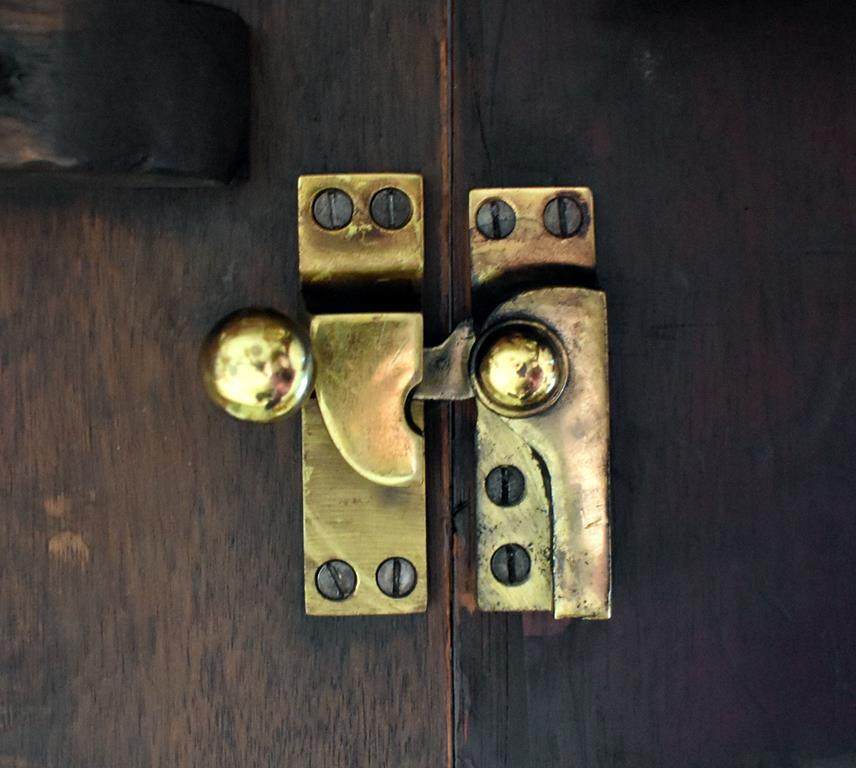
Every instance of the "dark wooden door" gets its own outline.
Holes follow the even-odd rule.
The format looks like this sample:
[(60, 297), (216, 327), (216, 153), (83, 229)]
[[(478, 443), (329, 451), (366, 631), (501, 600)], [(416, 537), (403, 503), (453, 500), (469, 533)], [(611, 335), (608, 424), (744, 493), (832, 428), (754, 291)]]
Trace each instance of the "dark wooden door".
[[(584, 0), (572, 3), (480, 2), (459, 4), (453, 20), (455, 266), (466, 257), (465, 195), (469, 186), (586, 182), (596, 193), (599, 277), (610, 304), (614, 618), (606, 623), (576, 623), (560, 628), (532, 617), (483, 615), (472, 612), (472, 574), (463, 558), (456, 559), (455, 647), (457, 755), (465, 768), (539, 766), (618, 768), (827, 768), (856, 765), (856, 514), (856, 204), (856, 8), (846, 2), (697, 2)], [(472, 545), (471, 516), (456, 516), (457, 551)], [(462, 510), (470, 503), (471, 481), (459, 472), (455, 503)]]
[[(118, 190), (96, 185), (7, 187), (0, 191), (0, 499), (0, 768), (167, 766), (561, 768), (839, 768), (856, 765), (856, 514), (856, 365), (856, 12), (849, 2), (726, 2), (449, 0), (233, 0), (251, 32), (253, 120), (248, 181), (210, 190)], [(585, 183), (596, 193), (600, 283), (609, 295), (613, 425), (614, 617), (609, 622), (560, 624), (540, 615), (485, 615), (474, 610), (471, 408), (432, 405), (427, 415), (431, 584), (428, 614), (409, 618), (309, 619), (302, 609), (299, 431), (294, 420), (263, 429), (229, 420), (206, 403), (195, 363), (202, 338), (219, 318), (245, 305), (297, 308), (296, 179), (301, 172), (420, 171), (426, 177), (426, 342), (437, 343), (469, 310), (466, 196), (471, 187)]]
[[(301, 172), (407, 169), (426, 175), (428, 271), (426, 302), (429, 334), (439, 341), (445, 329), (447, 242), (443, 221), (446, 10), (440, 2), (341, 2), (249, 0), (227, 4), (242, 14), (251, 33), (253, 98), (249, 177), (243, 184), (212, 190), (130, 190), (90, 186), (11, 188), (0, 194), (0, 390), (3, 394), (0, 449), (0, 765), (4, 768), (237, 767), (262, 766), (440, 766), (448, 762), (451, 697), (449, 658), (448, 538), (443, 514), (431, 513), (431, 599), (428, 614), (405, 618), (333, 620), (307, 618), (303, 610), (299, 425), (296, 419), (265, 428), (233, 421), (212, 407), (201, 392), (197, 363), (201, 340), (222, 316), (247, 305), (273, 306), (294, 313), (297, 299), (296, 180)], [(443, 510), (448, 474), (438, 453), (431, 458), (431, 510)], [(443, 446), (444, 420), (432, 419), (432, 443)]]

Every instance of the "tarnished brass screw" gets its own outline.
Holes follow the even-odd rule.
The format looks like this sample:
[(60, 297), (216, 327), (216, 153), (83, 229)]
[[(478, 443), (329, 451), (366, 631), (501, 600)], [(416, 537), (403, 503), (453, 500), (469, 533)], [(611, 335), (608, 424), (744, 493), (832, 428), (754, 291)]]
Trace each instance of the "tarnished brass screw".
[(339, 189), (332, 188), (320, 192), (316, 197), (313, 204), (313, 215), (316, 223), (324, 229), (335, 230), (345, 227), (351, 220), (353, 216), (353, 202), (348, 194)]
[(332, 560), (323, 564), (316, 573), (316, 586), (320, 594), (331, 601), (341, 601), (346, 599), (354, 593), (357, 581), (356, 574), (352, 566), (346, 562), (339, 560)]
[(568, 195), (561, 195), (552, 199), (544, 209), (544, 223), (547, 230), (556, 237), (563, 238), (574, 237), (580, 230), (583, 223), (583, 212), (579, 202), (574, 198)]
[(525, 479), (523, 473), (516, 467), (507, 465), (494, 468), (487, 476), (485, 484), (487, 494), (490, 500), (498, 506), (509, 507), (518, 504), (522, 499), (525, 493)]
[(399, 229), (405, 226), (411, 218), (413, 209), (409, 196), (398, 188), (390, 187), (381, 190), (373, 196), (370, 207), (372, 217), (376, 224), (385, 229)]
[(476, 224), (479, 231), (485, 238), (497, 240), (509, 236), (516, 226), (516, 214), (509, 204), (500, 199), (493, 199), (482, 204), (476, 213)]
[(394, 598), (403, 598), (410, 594), (416, 586), (417, 576), (416, 571), (412, 563), (405, 558), (395, 557), (386, 560), (378, 568), (376, 578), (378, 586), (383, 593)]
[(496, 550), (491, 559), (491, 569), (494, 576), (498, 581), (508, 586), (513, 586), (523, 583), (528, 579), (531, 568), (531, 559), (528, 552), (522, 546), (512, 543), (503, 546)]

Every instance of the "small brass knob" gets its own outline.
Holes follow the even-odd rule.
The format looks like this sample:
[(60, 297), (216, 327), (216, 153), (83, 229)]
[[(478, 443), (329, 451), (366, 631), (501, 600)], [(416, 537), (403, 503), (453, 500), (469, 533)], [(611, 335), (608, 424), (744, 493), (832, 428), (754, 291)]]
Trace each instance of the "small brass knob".
[(312, 390), (314, 368), (308, 340), (300, 328), (288, 318), (272, 311), (253, 310), (238, 313), (225, 319), (213, 330), (204, 344), (201, 356), (201, 366), (204, 385), (211, 399), (233, 417), (243, 420), (264, 423), (273, 421), (298, 410)]
[(567, 381), (567, 362), (559, 342), (552, 333), (540, 325), (523, 321), (515, 321), (492, 329), (480, 341), (474, 351), (473, 386), (480, 399), (494, 411), (506, 416), (530, 416), (551, 406), (561, 394)]

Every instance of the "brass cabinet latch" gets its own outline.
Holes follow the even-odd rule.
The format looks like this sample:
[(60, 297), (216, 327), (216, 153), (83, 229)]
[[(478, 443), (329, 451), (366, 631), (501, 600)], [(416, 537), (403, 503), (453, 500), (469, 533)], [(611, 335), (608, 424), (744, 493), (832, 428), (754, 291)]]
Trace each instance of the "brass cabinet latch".
[(469, 204), (474, 320), (461, 325), (440, 347), (425, 349), (419, 300), (423, 275), (423, 200), (421, 176), (397, 174), (303, 176), (298, 183), (298, 222), (301, 284), (309, 313), (301, 324), (269, 311), (247, 311), (229, 317), (211, 333), (202, 354), (203, 377), (210, 396), (232, 416), (267, 423), (302, 407), (305, 606), (311, 616), (424, 612), (427, 604), (427, 577), (423, 401), (476, 399), (478, 606), (485, 611), (552, 611), (555, 617), (608, 618), (610, 611), (610, 544), (608, 514), (608, 398), (605, 294), (588, 286), (595, 266), (594, 213), (591, 191), (581, 188), (472, 190)]

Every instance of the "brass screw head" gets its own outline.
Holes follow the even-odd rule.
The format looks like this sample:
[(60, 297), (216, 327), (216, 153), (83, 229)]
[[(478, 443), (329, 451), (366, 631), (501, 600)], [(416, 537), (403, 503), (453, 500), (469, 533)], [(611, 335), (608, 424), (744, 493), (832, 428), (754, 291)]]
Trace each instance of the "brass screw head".
[(568, 362), (561, 344), (552, 332), (538, 324), (526, 321), (514, 321), (497, 327), (487, 332), (478, 343), (473, 353), (473, 367), (471, 375), (476, 393), (487, 406), (501, 415), (513, 417), (526, 417), (547, 409), (558, 399), (567, 384)]
[(485, 480), (485, 489), (491, 502), (500, 507), (513, 507), (520, 503), (524, 497), (526, 492), (525, 475), (516, 467), (509, 464), (496, 467), (490, 471)]
[(417, 581), (417, 575), (414, 565), (408, 560), (401, 557), (394, 557), (386, 560), (380, 565), (376, 573), (376, 580), (379, 588), (386, 595), (397, 599), (405, 597), (412, 593)]
[(377, 192), (373, 197), (370, 204), (370, 211), (373, 219), (378, 226), (387, 229), (400, 229), (406, 225), (412, 217), (413, 209), (411, 201), (407, 194), (398, 188), (388, 187)]
[(347, 193), (339, 189), (327, 189), (318, 194), (313, 203), (313, 216), (317, 224), (326, 230), (336, 230), (341, 229), (348, 225), (352, 220), (354, 208), (352, 199)]
[(525, 548), (515, 543), (509, 543), (496, 550), (491, 559), (491, 570), (497, 581), (508, 586), (516, 586), (525, 582), (529, 577), (531, 570), (531, 557)]
[(314, 367), (308, 340), (302, 331), (287, 317), (271, 311), (254, 310), (241, 312), (227, 318), (213, 330), (204, 344), (201, 356), (201, 368), (204, 385), (212, 400), (233, 417), (243, 420), (264, 423), (273, 421), (298, 410), (312, 389)]
[(508, 203), (500, 199), (491, 199), (481, 205), (476, 214), (476, 226), (480, 233), (485, 237), (492, 240), (504, 239), (510, 235), (516, 226), (516, 214)]
[(582, 228), (584, 221), (584, 213), (579, 201), (569, 195), (561, 195), (552, 199), (546, 206), (544, 212), (544, 223), (547, 230), (556, 237), (564, 239), (577, 235)]
[(322, 565), (315, 574), (316, 587), (321, 595), (332, 601), (341, 601), (346, 599), (354, 593), (357, 585), (357, 578), (355, 570), (349, 563), (339, 560), (330, 560)]

